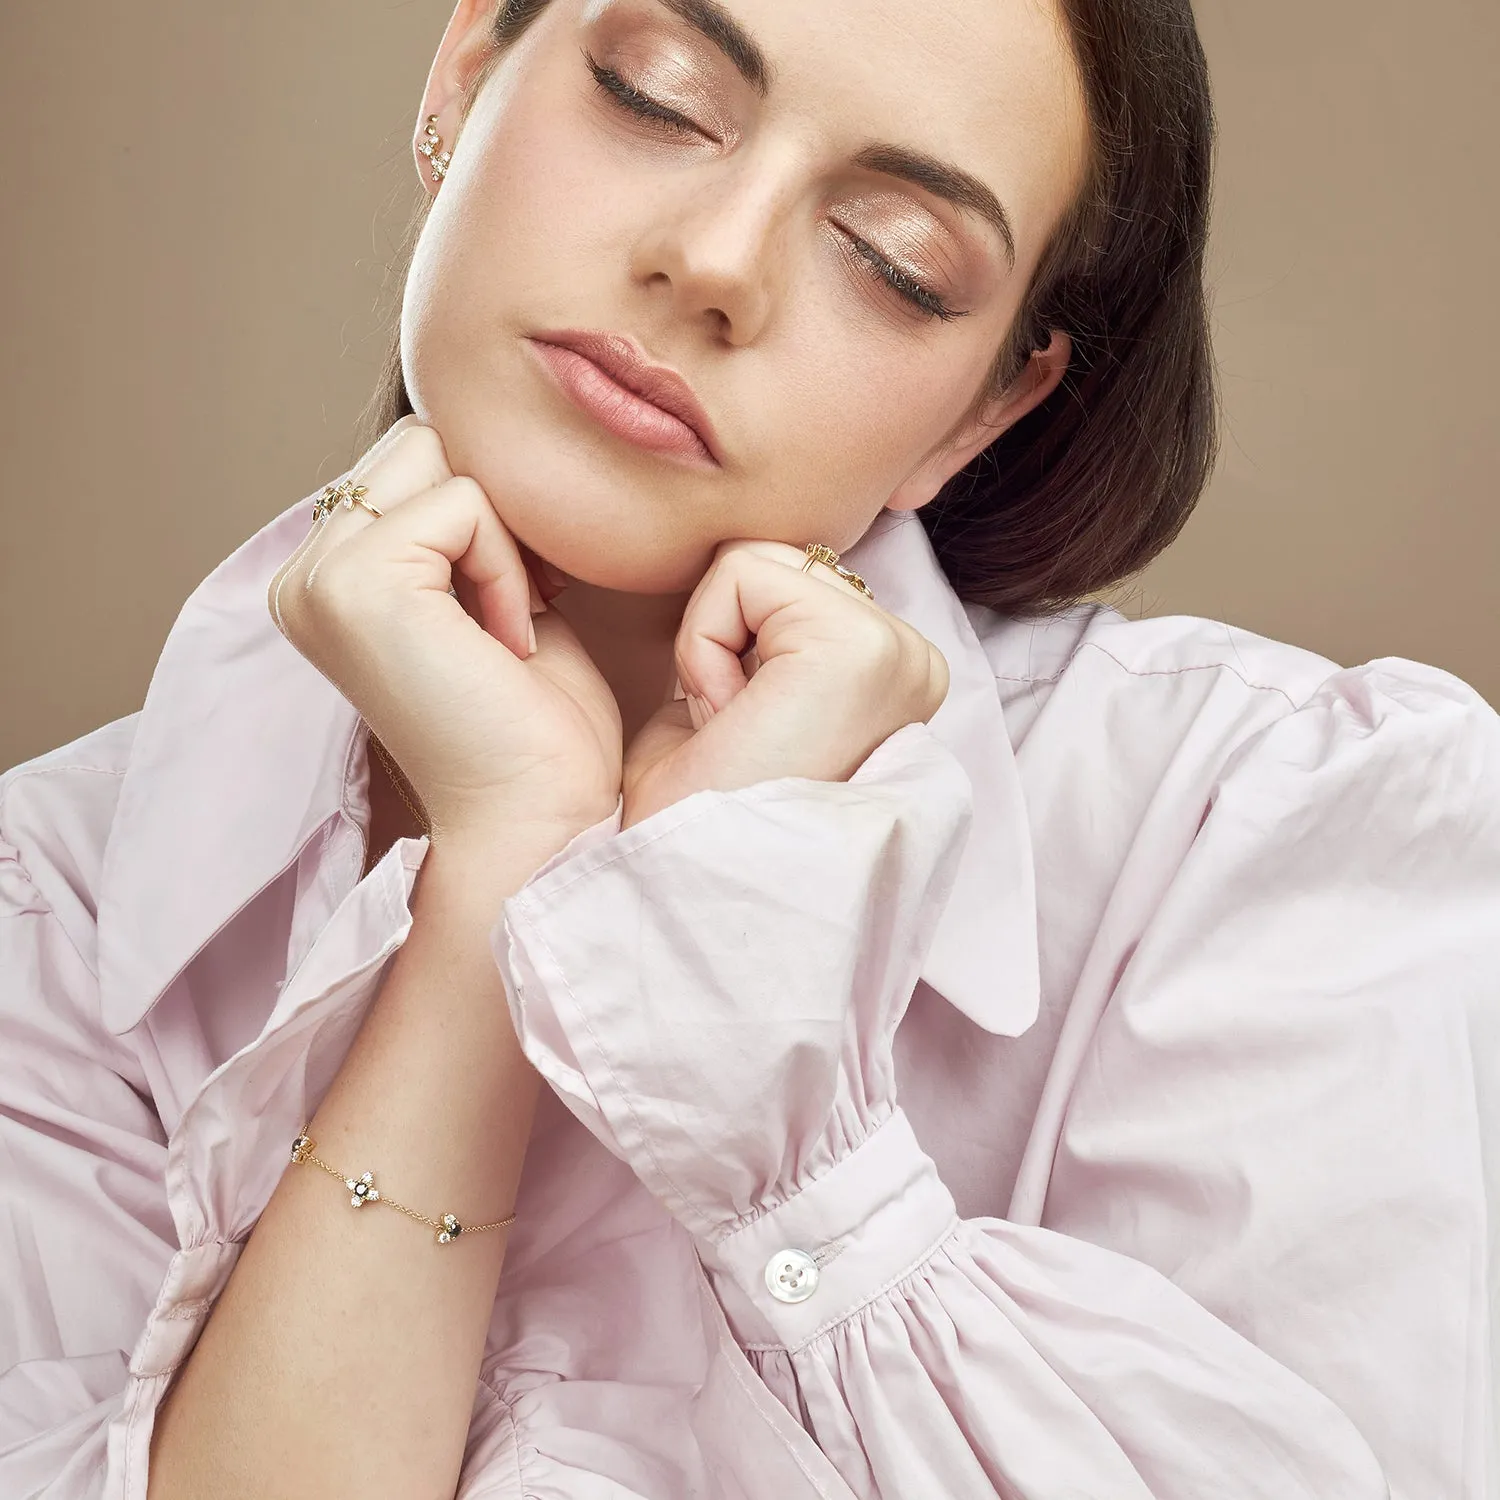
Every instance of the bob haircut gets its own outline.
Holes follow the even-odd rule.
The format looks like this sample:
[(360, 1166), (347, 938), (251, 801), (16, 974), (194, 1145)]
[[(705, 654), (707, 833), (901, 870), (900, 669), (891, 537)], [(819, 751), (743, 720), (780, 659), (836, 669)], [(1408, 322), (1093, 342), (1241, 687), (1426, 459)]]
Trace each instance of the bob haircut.
[[(1205, 489), (1218, 449), (1218, 411), (1204, 271), (1215, 133), (1207, 67), (1189, 0), (1059, 0), (1081, 79), (1091, 130), (1085, 183), (1047, 246), (1008, 335), (971, 409), (971, 416), (1018, 377), (1031, 350), (1048, 346), (1052, 328), (1067, 332), (1074, 348), (1069, 368), (1050, 397), (985, 448), (919, 512), (947, 578), (961, 599), (1016, 616), (1059, 612), (1143, 569), (1177, 537)], [(399, 318), (376, 391), (361, 416), (363, 447), (413, 409), (402, 376)], [(545, 7), (549, 0), (499, 0), (489, 54), (464, 94), (464, 119), (499, 59)], [(394, 266), (403, 281), (431, 200), (423, 193)]]

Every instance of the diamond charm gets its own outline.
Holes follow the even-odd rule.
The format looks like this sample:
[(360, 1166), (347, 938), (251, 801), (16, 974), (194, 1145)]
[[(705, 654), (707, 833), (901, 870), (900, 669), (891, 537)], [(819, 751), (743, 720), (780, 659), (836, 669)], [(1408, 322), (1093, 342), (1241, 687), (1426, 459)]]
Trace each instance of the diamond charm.
[(432, 169), (432, 181), (437, 182), (443, 181), (452, 159), (452, 151), (442, 151), (442, 139), (435, 128), (437, 115), (429, 116), (424, 131), (426, 138), (417, 148), (420, 153), (427, 157)]
[(300, 1135), (294, 1140), (291, 1150), (291, 1161), (299, 1165), (312, 1155), (316, 1143), (309, 1137), (305, 1135)]
[(463, 1227), (452, 1213), (445, 1213), (442, 1220), (444, 1228), (437, 1233), (437, 1243), (446, 1244), (460, 1236)]
[(366, 1170), (359, 1179), (345, 1178), (346, 1185), (351, 1192), (351, 1206), (357, 1208), (368, 1202), (379, 1202), (380, 1195), (373, 1185), (373, 1174)]

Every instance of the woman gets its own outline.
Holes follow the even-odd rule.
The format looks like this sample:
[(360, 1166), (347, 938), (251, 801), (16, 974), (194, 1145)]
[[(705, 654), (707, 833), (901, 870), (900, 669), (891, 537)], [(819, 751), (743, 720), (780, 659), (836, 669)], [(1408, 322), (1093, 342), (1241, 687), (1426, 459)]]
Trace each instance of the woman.
[(178, 618), (141, 713), (11, 771), (0, 785), (0, 1205), (0, 1491), (8, 1496), (769, 1497), (1481, 1497), (1495, 1481), (1491, 1321), (1500, 724), (1471, 688), (1436, 668), (1392, 658), (1353, 668), (1203, 619), (1129, 621), (1083, 596), (1139, 568), (1175, 535), (1201, 490), (1213, 445), (1202, 262), (1211, 123), (1200, 49), (1181, 0), (965, 0), (939, 7), (846, 0), (460, 0), (430, 72), (414, 148), (427, 198), (371, 449), (336, 486), (289, 508), (207, 578)]

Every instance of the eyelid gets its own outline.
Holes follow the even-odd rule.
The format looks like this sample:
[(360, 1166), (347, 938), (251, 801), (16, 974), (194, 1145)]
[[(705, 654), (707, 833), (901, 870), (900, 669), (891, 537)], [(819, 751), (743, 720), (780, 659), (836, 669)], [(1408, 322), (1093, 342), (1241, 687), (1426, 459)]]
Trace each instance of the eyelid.
[(611, 102), (643, 121), (660, 125), (664, 128), (684, 133), (692, 133), (708, 140), (716, 139), (688, 115), (662, 102), (644, 91), (615, 69), (601, 63), (584, 47), (583, 56), (598, 88), (609, 97)]
[[(834, 225), (848, 245), (850, 254), (857, 259), (868, 273), (881, 281), (886, 288), (899, 297), (912, 309), (928, 318), (946, 322), (968, 315), (966, 310), (956, 309), (923, 282), (892, 262), (863, 237)], [(915, 296), (900, 285), (902, 280), (914, 290)]]
[[(968, 314), (953, 308), (922, 279), (892, 262), (864, 237), (831, 221), (866, 274), (881, 282), (883, 288), (928, 320), (950, 321)], [(709, 140), (715, 139), (687, 116), (651, 96), (614, 69), (603, 65), (584, 47), (583, 56), (597, 87), (608, 96), (614, 105), (641, 120), (681, 134), (693, 134)]]

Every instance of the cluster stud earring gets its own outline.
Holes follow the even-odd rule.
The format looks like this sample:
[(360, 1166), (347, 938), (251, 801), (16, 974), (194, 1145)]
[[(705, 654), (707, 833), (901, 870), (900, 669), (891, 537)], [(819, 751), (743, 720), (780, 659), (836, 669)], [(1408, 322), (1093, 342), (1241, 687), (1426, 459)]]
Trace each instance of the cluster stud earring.
[(426, 139), (417, 147), (418, 151), (429, 159), (432, 171), (432, 181), (441, 182), (445, 177), (452, 158), (452, 151), (442, 151), (442, 139), (436, 129), (438, 115), (429, 115), (425, 128)]

